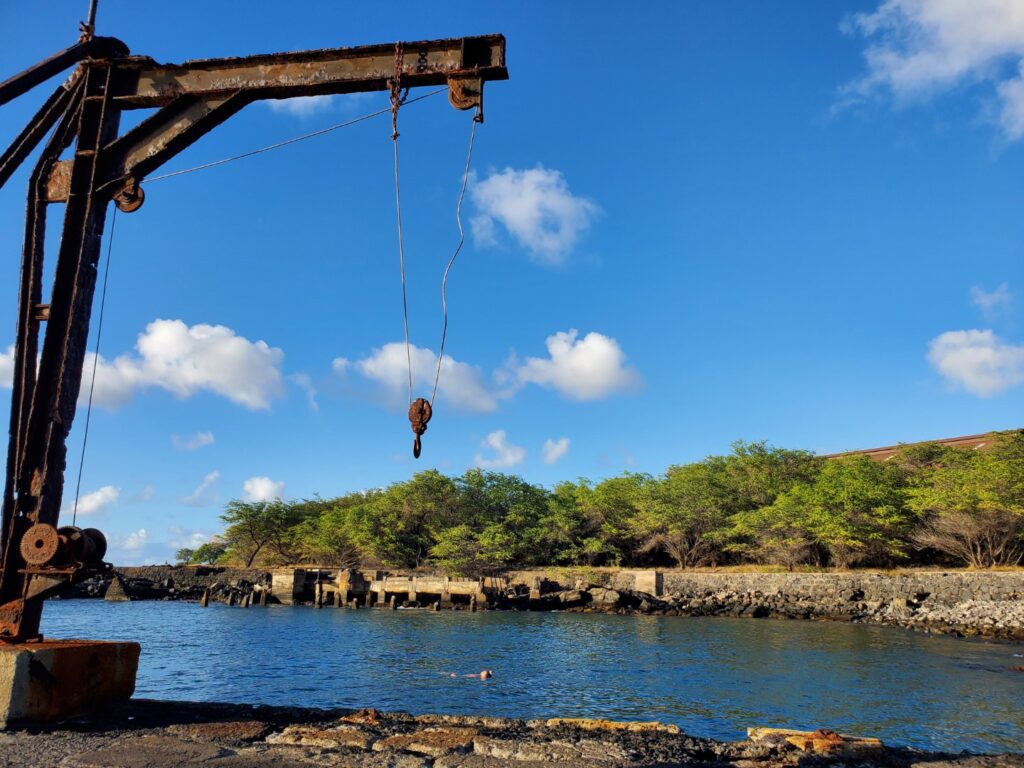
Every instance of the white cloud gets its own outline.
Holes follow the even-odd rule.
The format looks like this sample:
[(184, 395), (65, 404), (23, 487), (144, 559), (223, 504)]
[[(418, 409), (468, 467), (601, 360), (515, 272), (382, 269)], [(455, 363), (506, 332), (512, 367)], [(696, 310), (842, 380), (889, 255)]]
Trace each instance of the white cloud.
[(319, 406), (316, 398), (317, 392), (309, 375), (304, 373), (294, 373), (288, 377), (290, 381), (303, 390), (306, 396), (308, 405), (311, 411), (315, 412), (319, 412)]
[(479, 244), (494, 244), (496, 240), (496, 223), (502, 225), (514, 239), (527, 248), (536, 260), (549, 264), (561, 264), (589, 227), (600, 209), (592, 200), (572, 194), (562, 172), (539, 166), (528, 170), (505, 169), (482, 180), (473, 179), (470, 194), (479, 213), (472, 219), (473, 235)]
[(568, 453), (570, 445), (570, 441), (568, 437), (562, 437), (557, 440), (547, 439), (542, 448), (542, 456), (544, 463), (551, 465), (557, 462)]
[(846, 95), (854, 100), (863, 99), (880, 90), (889, 90), (899, 99), (923, 98), (958, 85), (985, 82), (993, 84), (999, 104), (999, 122), (1008, 139), (1024, 138), (1024, 3), (1017, 0), (885, 0), (874, 12), (855, 14), (844, 23), (844, 30), (872, 40), (864, 51), (868, 72), (845, 88)]
[(315, 95), (317, 96), (296, 97), (284, 99), (270, 99), (265, 101), (266, 105), (274, 112), (304, 118), (330, 110), (335, 97), (330, 95)]
[(176, 435), (172, 435), (171, 440), (174, 447), (180, 451), (191, 452), (214, 443), (214, 434), (210, 431), (204, 431), (189, 435), (184, 436)]
[(119, 537), (115, 538), (115, 546), (119, 549), (125, 552), (135, 552), (142, 549), (148, 542), (148, 533), (146, 529), (142, 528), (123, 537)]
[(194, 549), (211, 540), (211, 534), (205, 531), (193, 529), (184, 529), (176, 527), (169, 527), (167, 531), (170, 537), (167, 544), (175, 549), (188, 548)]
[[(554, 389), (574, 400), (584, 401), (601, 399), (614, 393), (632, 390), (641, 383), (641, 377), (633, 367), (626, 364), (625, 354), (615, 339), (593, 331), (580, 339), (575, 329), (550, 336), (546, 341), (549, 357), (520, 360), (513, 355), (489, 380), (478, 367), (444, 356), (438, 387), (438, 397), (458, 409), (481, 413), (495, 411), (500, 400), (511, 397), (524, 386), (531, 383)], [(338, 376), (345, 376), (352, 370), (383, 387), (387, 401), (394, 406), (404, 404), (408, 397), (408, 361), (404, 342), (392, 342), (374, 350), (369, 356), (355, 361), (340, 357), (333, 359), (332, 368)], [(428, 395), (433, 387), (437, 358), (431, 350), (412, 345), (410, 349), (414, 394)]]
[[(120, 489), (112, 485), (108, 485), (79, 497), (77, 507), (77, 515), (86, 516), (98, 514), (111, 504), (117, 501), (120, 496)], [(75, 511), (74, 498), (70, 498), (65, 500), (61, 514), (70, 517)]]
[[(99, 358), (93, 402), (112, 409), (127, 403), (137, 390), (153, 387), (163, 388), (182, 399), (202, 391), (212, 392), (250, 409), (268, 409), (271, 400), (284, 395), (281, 368), (284, 355), (281, 349), (271, 347), (263, 341), (252, 342), (224, 326), (203, 324), (188, 326), (180, 320), (154, 320), (139, 337), (136, 344), (137, 356), (123, 355), (111, 361)], [(91, 370), (93, 356), (90, 352), (86, 357), (86, 372)], [(87, 387), (82, 387), (82, 398), (88, 397)]]
[(182, 503), (192, 506), (203, 506), (211, 503), (216, 500), (216, 496), (214, 486), (220, 477), (220, 470), (213, 470), (204, 477), (200, 483), (191, 494), (181, 499)]
[(508, 443), (506, 432), (502, 430), (497, 430), (487, 435), (481, 443), (482, 447), (489, 449), (494, 452), (490, 458), (478, 453), (474, 459), (475, 464), (481, 468), (494, 469), (510, 468), (522, 462), (526, 456), (526, 451), (521, 447)]
[(322, 95), (263, 100), (263, 102), (272, 112), (298, 117), (304, 119), (317, 114), (337, 111), (350, 112), (373, 98), (372, 94), (366, 93), (354, 93), (339, 95)]
[(1007, 343), (998, 338), (991, 330), (964, 330), (943, 333), (931, 341), (929, 346), (928, 359), (932, 366), (954, 387), (960, 387), (980, 397), (990, 397), (1024, 382), (1024, 346)]
[(1013, 296), (1009, 289), (1008, 283), (1004, 282), (992, 291), (988, 292), (976, 285), (970, 289), (970, 297), (971, 303), (978, 307), (986, 318), (992, 318), (997, 316), (1009, 309), (1013, 301)]
[(520, 364), (516, 359), (510, 361), (506, 374), (515, 386), (531, 383), (555, 389), (569, 398), (581, 401), (601, 399), (617, 392), (628, 391), (637, 387), (642, 380), (636, 370), (626, 364), (626, 356), (615, 339), (596, 332), (590, 332), (580, 340), (576, 329), (565, 332), (559, 332), (546, 339), (549, 358), (530, 357)]
[(4, 353), (0, 353), (0, 389), (12, 389), (13, 385), (14, 367), (14, 357), (15, 349), (14, 345), (10, 345)]
[(284, 492), (285, 484), (283, 481), (274, 481), (270, 478), (265, 476), (254, 476), (244, 481), (243, 486), (243, 499), (248, 502), (271, 501), (282, 497)]
[[(405, 344), (401, 342), (392, 342), (374, 350), (370, 355), (353, 363), (344, 358), (336, 358), (333, 362), (334, 371), (342, 376), (348, 369), (353, 368), (363, 376), (382, 385), (390, 401), (401, 403), (408, 399), (408, 361)], [(438, 397), (459, 409), (475, 412), (488, 412), (497, 409), (497, 399), (489, 389), (483, 374), (477, 367), (458, 361), (446, 354), (442, 362), (440, 377), (438, 384)], [(438, 357), (430, 350), (412, 345), (410, 350), (413, 375), (414, 395), (419, 392), (429, 395), (434, 382)]]

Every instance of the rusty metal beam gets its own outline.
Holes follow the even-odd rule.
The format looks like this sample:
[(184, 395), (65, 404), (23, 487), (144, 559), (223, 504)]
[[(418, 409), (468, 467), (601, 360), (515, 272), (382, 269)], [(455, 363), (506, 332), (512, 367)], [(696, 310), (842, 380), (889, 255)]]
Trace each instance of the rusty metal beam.
[[(14, 485), (20, 469), (31, 402), (36, 380), (39, 324), (43, 317), (41, 298), (46, 215), (45, 191), (50, 167), (74, 138), (81, 95), (81, 80), (60, 123), (43, 149), (29, 180), (29, 198), (26, 216), (19, 293), (19, 310), (12, 387), (9, 442), (0, 534), (0, 577), (4, 575), (8, 560), (4, 547), (12, 541), (11, 522), (14, 512), (15, 491)], [(0, 578), (0, 603), (3, 595), (3, 579)]]
[[(74, 419), (81, 382), (101, 240), (108, 199), (94, 193), (100, 150), (116, 137), (121, 112), (109, 97), (114, 65), (92, 63), (86, 70), (80, 109), (77, 113), (77, 139), (50, 307), (38, 372), (32, 389), (27, 424), (19, 438), (14, 505), (5, 534), (3, 570), (0, 574), (0, 639), (25, 639), (38, 636), (43, 596), (55, 587), (42, 588), (36, 581), (54, 579), (56, 571), (40, 572), (28, 567), (20, 546), (27, 531), (34, 526), (56, 528), (62, 499), (67, 437)], [(70, 569), (64, 580), (71, 579), (76, 569)], [(25, 357), (26, 348), (21, 348), (18, 355)]]
[[(181, 64), (161, 65), (146, 57), (127, 58), (120, 61), (124, 77), (115, 86), (115, 100), (123, 109), (165, 106), (182, 95), (205, 96), (224, 96), (244, 89), (252, 99), (279, 98), (384, 90), (395, 72), (395, 43), (230, 58), (185, 61)], [(507, 79), (504, 35), (491, 35), (404, 43), (401, 69), (403, 85), (411, 87), (446, 84), (448, 76), (473, 73), (485, 81)]]
[[(182, 96), (104, 148), (97, 172), (96, 186), (97, 190), (108, 190), (111, 183), (130, 179), (139, 180), (232, 116), (251, 101), (244, 92), (237, 92), (226, 96), (210, 96), (206, 97)], [(69, 196), (73, 160), (64, 160), (53, 165), (46, 189), (46, 201), (51, 202), (65, 202)], [(110, 191), (116, 195), (123, 186), (119, 184)], [(126, 211), (119, 198), (114, 201)]]
[(89, 58), (126, 57), (130, 50), (118, 39), (107, 37), (94, 37), (85, 41), (81, 41), (12, 77), (0, 83), (0, 107), (75, 64)]
[(61, 86), (50, 96), (30, 122), (3, 154), (0, 158), (0, 188), (4, 185), (9, 178), (34, 149), (46, 134), (64, 114), (72, 98), (74, 88), (73, 84), (69, 83)]

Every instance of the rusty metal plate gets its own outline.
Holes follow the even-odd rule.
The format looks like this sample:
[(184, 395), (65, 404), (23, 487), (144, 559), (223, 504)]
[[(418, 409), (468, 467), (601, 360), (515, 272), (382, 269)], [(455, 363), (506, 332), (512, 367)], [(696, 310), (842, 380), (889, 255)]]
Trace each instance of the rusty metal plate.
[(50, 170), (46, 186), (46, 202), (66, 202), (69, 194), (72, 165), (73, 160), (62, 160), (54, 163)]

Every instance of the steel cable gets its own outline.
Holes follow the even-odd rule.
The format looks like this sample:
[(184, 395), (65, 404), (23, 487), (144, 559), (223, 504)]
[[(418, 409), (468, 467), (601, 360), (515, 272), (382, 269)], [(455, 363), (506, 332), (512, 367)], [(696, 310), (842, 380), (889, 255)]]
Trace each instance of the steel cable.
[[(145, 182), (154, 182), (199, 171), (218, 166), (266, 152), (322, 135), (392, 112), (391, 106), (358, 117), (353, 119), (273, 144), (240, 154), (197, 166), (147, 178)], [(426, 94), (407, 100), (404, 104), (408, 105), (431, 97), (447, 90), (447, 88), (440, 88)]]
[(73, 510), (72, 525), (76, 524), (85, 457), (91, 419), (91, 415), (102, 333), (113, 242), (118, 208), (114, 206), (109, 237), (101, 296), (100, 309), (97, 327), (96, 341), (84, 430), (76, 487), (75, 500)]
[(393, 136), (394, 156), (394, 179), (396, 203), (397, 230), (399, 249), (405, 345), (407, 356), (408, 384), (409, 400), (410, 406), (413, 401), (413, 377), (411, 359), (411, 351), (409, 333), (409, 323), (404, 252), (404, 244), (399, 177), (398, 135), (396, 131)]
[(430, 402), (432, 407), (436, 397), (444, 353), (448, 324), (448, 313), (446, 295), (447, 280), (451, 269), (465, 242), (465, 233), (461, 218), (461, 211), (468, 183), (476, 131), (476, 127), (481, 120), (479, 111), (473, 119), (463, 179), (456, 209), (456, 220), (459, 232), (459, 241), (443, 273), (441, 288), (443, 317), (443, 326), (434, 383)]

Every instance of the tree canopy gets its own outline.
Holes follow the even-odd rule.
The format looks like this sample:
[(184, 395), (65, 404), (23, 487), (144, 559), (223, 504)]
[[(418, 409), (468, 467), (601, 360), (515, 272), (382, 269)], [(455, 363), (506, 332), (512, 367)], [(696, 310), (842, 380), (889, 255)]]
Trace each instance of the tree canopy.
[(453, 574), (479, 576), (519, 567), (571, 565), (698, 566), (751, 562), (785, 566), (884, 567), (902, 564), (964, 564), (976, 567), (1019, 564), (1024, 556), (1024, 431), (997, 435), (988, 451), (964, 451), (935, 444), (908, 446), (883, 463), (862, 455), (826, 460), (807, 452), (777, 448), (763, 443), (737, 442), (729, 454), (671, 467), (658, 476), (632, 472), (595, 482), (582, 478), (543, 488), (514, 475), (474, 469), (452, 478), (432, 469), (387, 487), (330, 498), (228, 503), (221, 517), (226, 527), (221, 537), (194, 550), (179, 551), (181, 562), (232, 562), (246, 565), (306, 562), (340, 567), (441, 568)]

